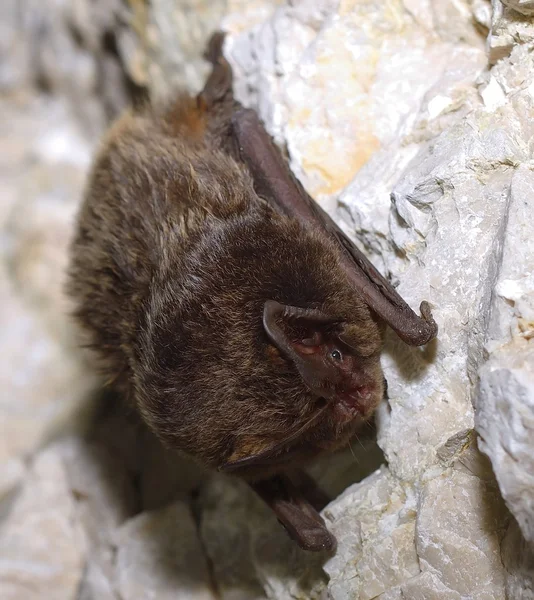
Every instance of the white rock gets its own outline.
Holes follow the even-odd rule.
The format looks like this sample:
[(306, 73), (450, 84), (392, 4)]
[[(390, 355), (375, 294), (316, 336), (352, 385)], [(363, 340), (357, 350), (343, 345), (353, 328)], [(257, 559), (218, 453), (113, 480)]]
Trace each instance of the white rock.
[(534, 16), (534, 0), (502, 0), (503, 4), (512, 9), (522, 14), (529, 16)]
[(80, 595), (85, 600), (110, 600), (114, 598), (115, 578), (115, 557), (114, 536), (116, 529), (136, 513), (137, 497), (132, 475), (121, 456), (103, 443), (93, 442), (73, 437), (63, 444), (61, 450), (67, 473), (70, 492), (76, 500), (76, 517), (84, 531), (87, 548), (86, 567), (80, 587)]
[[(230, 37), (227, 46), (236, 74), (236, 94), (246, 105), (253, 105), (276, 138), (287, 144), (292, 168), (313, 195), (321, 197), (339, 193), (376, 151), (394, 141), (415, 119), (427, 93), (443, 79), (451, 78), (451, 84), (440, 86), (449, 93), (458, 93), (464, 80), (474, 77), (485, 64), (482, 43), (469, 23), (470, 13), (455, 15), (463, 33), (470, 31), (471, 45), (457, 43), (456, 35), (440, 40), (432, 29), (432, 23), (415, 21), (412, 15), (427, 3), (421, 2), (407, 10), (402, 3), (374, 3), (343, 2), (338, 8), (335, 2), (324, 0), (318, 3), (309, 1), (282, 7), (263, 25)], [(441, 2), (434, 7), (434, 14), (445, 17), (449, 3)], [(458, 66), (450, 70), (451, 61)]]
[[(425, 484), (419, 502), (416, 530), (417, 553), (422, 573), (431, 576), (433, 582), (428, 598), (439, 597), (437, 593), (446, 590), (451, 597), (477, 599), (504, 598), (504, 585), (505, 575), (502, 568), (500, 544), (504, 520), (504, 516), (497, 488), (469, 473), (446, 472)], [(407, 597), (412, 597), (412, 591), (419, 590), (415, 597), (425, 598), (424, 587), (413, 581), (406, 583), (403, 589)]]
[(193, 600), (215, 600), (215, 595), (211, 588), (208, 568), (189, 507), (184, 502), (177, 502), (163, 509), (144, 513), (127, 522), (117, 533), (117, 573), (118, 591), (122, 600), (171, 600), (184, 597)]
[(328, 586), (329, 596), (334, 600), (347, 600), (351, 598), (369, 600), (419, 574), (420, 570), (415, 545), (415, 526), (416, 508), (413, 490), (400, 484), (383, 468), (362, 482), (350, 488), (325, 509), (324, 514), (338, 540), (337, 554), (326, 563), (324, 568), (330, 579)]
[(52, 447), (38, 455), (31, 467), (20, 494), (14, 501), (12, 508), (0, 527), (0, 597), (4, 600), (34, 600), (46, 598), (61, 600), (75, 600), (83, 573), (85, 554), (85, 537), (76, 517), (75, 500), (71, 497), (61, 453), (58, 447)]
[(533, 1), (513, 0), (492, 0), (493, 12), (491, 27), (487, 42), (490, 62), (495, 63), (502, 58), (508, 56), (515, 45), (519, 44), (533, 42), (534, 38), (534, 23), (531, 17), (533, 13), (532, 9), (534, 5)]
[[(491, 307), (488, 348), (489, 358), (480, 371), (480, 387), (477, 399), (477, 428), (481, 436), (480, 447), (491, 459), (501, 490), (509, 508), (516, 518), (526, 539), (534, 543), (534, 341), (534, 281), (532, 277), (534, 270), (534, 244), (532, 240), (531, 219), (534, 208), (534, 172), (526, 168), (519, 168), (514, 175), (508, 201), (508, 213), (501, 253), (496, 290)], [(518, 259), (518, 249), (522, 255)]]
[[(2, 401), (0, 405), (0, 471), (28, 455), (59, 431), (64, 431), (67, 426), (77, 426), (87, 396), (97, 382), (96, 376), (88, 369), (74, 336), (69, 315), (70, 307), (63, 292), (68, 248), (74, 216), (80, 199), (87, 161), (91, 149), (70, 117), (63, 101), (40, 99), (27, 100), (23, 98), (18, 105), (2, 101), (3, 124), (0, 139), (2, 169), (6, 175), (3, 181), (6, 192), (0, 213), (0, 299), (3, 309), (0, 313), (0, 357), (0, 379), (2, 387)], [(58, 130), (71, 147), (71, 154), (50, 152), (50, 139)]]

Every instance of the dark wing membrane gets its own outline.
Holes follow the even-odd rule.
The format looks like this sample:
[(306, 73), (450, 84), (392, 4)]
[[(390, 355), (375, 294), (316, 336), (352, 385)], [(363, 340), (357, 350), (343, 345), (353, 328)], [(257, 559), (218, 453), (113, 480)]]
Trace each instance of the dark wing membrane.
[(357, 292), (361, 295), (372, 310), (387, 323), (407, 344), (417, 346), (425, 344), (435, 337), (438, 329), (427, 302), (422, 302), (420, 307), (421, 317), (417, 316), (390, 284), (376, 269), (322, 208), (310, 197), (291, 174), (280, 153), (265, 130), (255, 112), (251, 109), (237, 108), (232, 115), (233, 133), (235, 137), (241, 158), (248, 167), (253, 177), (257, 193), (285, 214), (294, 217), (311, 226), (321, 229), (336, 240), (343, 249), (343, 261), (346, 272), (352, 281)]

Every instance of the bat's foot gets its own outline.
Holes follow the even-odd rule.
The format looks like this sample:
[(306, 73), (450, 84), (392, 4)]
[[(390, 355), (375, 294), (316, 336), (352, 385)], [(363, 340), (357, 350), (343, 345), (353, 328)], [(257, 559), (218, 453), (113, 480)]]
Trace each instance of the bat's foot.
[(291, 538), (303, 549), (309, 551), (325, 551), (334, 552), (337, 546), (337, 541), (334, 535), (329, 532), (322, 517), (317, 511), (304, 497), (302, 493), (286, 475), (278, 475), (266, 480), (251, 483), (252, 487), (274, 512), (279, 521), (284, 527)]

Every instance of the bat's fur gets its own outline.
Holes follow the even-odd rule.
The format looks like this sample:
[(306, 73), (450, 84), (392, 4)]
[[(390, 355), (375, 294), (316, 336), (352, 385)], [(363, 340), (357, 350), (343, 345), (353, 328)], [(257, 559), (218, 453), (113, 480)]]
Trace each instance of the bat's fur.
[[(376, 384), (369, 413), (383, 395), (383, 376), (379, 364), (383, 327), (353, 289), (339, 263), (339, 250), (323, 235), (281, 215), (256, 195), (247, 168), (214, 145), (209, 129), (209, 111), (193, 99), (181, 96), (170, 109), (125, 114), (110, 130), (93, 165), (72, 248), (69, 289), (77, 304), (76, 316), (85, 329), (107, 375), (132, 399), (146, 422), (167, 445), (184, 451), (211, 467), (260, 451), (297, 430), (315, 411), (320, 400), (310, 392), (293, 364), (269, 341), (261, 322), (266, 299), (293, 306), (315, 308), (346, 322), (351, 346), (362, 352), (357, 364)], [(358, 420), (341, 426), (328, 409), (319, 423), (294, 444), (309, 454), (339, 446), (354, 432)], [(261, 468), (252, 477), (264, 477)]]

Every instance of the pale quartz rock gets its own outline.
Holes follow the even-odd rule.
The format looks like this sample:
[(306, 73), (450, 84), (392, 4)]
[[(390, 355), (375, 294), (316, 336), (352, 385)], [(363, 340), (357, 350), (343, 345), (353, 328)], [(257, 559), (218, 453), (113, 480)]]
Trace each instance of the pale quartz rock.
[(471, 8), (476, 22), (479, 26), (484, 32), (488, 32), (491, 26), (492, 12), (491, 0), (471, 0)]
[[(287, 144), (292, 168), (315, 198), (339, 193), (374, 153), (398, 139), (402, 132), (411, 128), (426, 94), (445, 76), (456, 80), (449, 91), (458, 93), (465, 81), (471, 80), (484, 66), (483, 42), (470, 25), (470, 13), (464, 9), (454, 14), (461, 22), (462, 31), (470, 31), (469, 43), (457, 43), (456, 33), (444, 31), (441, 39), (430, 23), (414, 20), (415, 6), (408, 9), (400, 2), (382, 3), (324, 2), (302, 2), (279, 8), (269, 21), (246, 32), (232, 36), (227, 42), (227, 51), (236, 72), (236, 96), (246, 104), (254, 106), (275, 137)], [(436, 3), (431, 12), (447, 21), (447, 3)], [(458, 99), (445, 100), (442, 110)]]
[(69, 314), (71, 309), (63, 290), (72, 228), (90, 155), (91, 149), (70, 116), (64, 101), (21, 96), (18, 103), (9, 104), (2, 99), (2, 132), (0, 139), (3, 195), (0, 212), (0, 241), (3, 249), (0, 259), (0, 339), (2, 398), (0, 405), (0, 466), (3, 494), (18, 482), (13, 469), (20, 459), (29, 455), (59, 431), (64, 431), (67, 426), (77, 428), (85, 399), (94, 387), (98, 378), (87, 367), (74, 335)]
[(516, 11), (517, 12), (527, 16), (534, 16), (534, 0), (502, 0), (502, 3), (506, 6)]
[(114, 531), (135, 514), (136, 495), (133, 481), (120, 454), (105, 445), (73, 437), (62, 445), (61, 452), (64, 461), (71, 493), (76, 500), (76, 518), (84, 532), (87, 546), (86, 566), (80, 588), (81, 599), (93, 600), (111, 600), (115, 598), (115, 560)]
[[(491, 307), (489, 326), (488, 359), (480, 371), (480, 385), (477, 400), (477, 428), (481, 436), (480, 447), (491, 459), (501, 490), (509, 508), (516, 518), (526, 539), (534, 542), (534, 344), (534, 244), (531, 227), (534, 195), (534, 170), (521, 166), (514, 172), (508, 198), (508, 215), (503, 236), (497, 284)], [(534, 109), (534, 98), (530, 104)], [(518, 260), (519, 249), (522, 256)]]
[(493, 11), (491, 27), (487, 42), (490, 63), (495, 63), (500, 59), (509, 55), (513, 47), (518, 44), (528, 43), (534, 41), (534, 25), (532, 8), (534, 3), (530, 2), (526, 2), (522, 3), (521, 0), (512, 0), (508, 1), (500, 0), (492, 0)]
[(440, 598), (488, 600), (492, 598), (504, 598), (504, 575), (500, 561), (500, 542), (505, 521), (503, 507), (489, 468), (481, 460), (472, 444), (468, 450), (460, 453), (453, 467), (430, 479), (417, 490), (399, 482), (384, 468), (361, 483), (354, 485), (332, 503), (324, 512), (339, 540), (338, 553), (323, 566), (331, 578), (328, 586), (329, 597), (337, 599), (354, 598), (369, 600), (376, 597), (386, 600), (405, 598), (427, 600)]
[(416, 499), (412, 489), (402, 484), (390, 475), (385, 467), (362, 482), (349, 488), (324, 510), (324, 515), (331, 530), (338, 538), (337, 554), (325, 564), (324, 568), (330, 579), (328, 586), (329, 596), (335, 600), (354, 598), (369, 600), (405, 581), (419, 574), (420, 570), (414, 540), (415, 535)]
[(70, 492), (65, 467), (58, 446), (53, 446), (39, 454), (30, 467), (22, 488), (0, 528), (0, 597), (4, 600), (36, 600), (44, 598), (53, 598), (59, 600), (75, 600), (83, 573), (85, 553), (85, 537), (76, 516), (76, 503)]
[(71, 308), (63, 292), (69, 242), (91, 150), (75, 123), (71, 120), (64, 102), (50, 99), (30, 99), (23, 96), (17, 104), (2, 103), (2, 134), (0, 141), (4, 193), (0, 219), (0, 239), (3, 251), (0, 257), (0, 328), (3, 334), (0, 338), (2, 397), (0, 404), (0, 468), (3, 493), (7, 493), (18, 481), (15, 471), (20, 472), (20, 459), (32, 453), (56, 433), (68, 427), (77, 428), (86, 398), (98, 380), (87, 367), (74, 336), (69, 315)]
[(495, 77), (490, 76), (487, 85), (481, 88), (480, 93), (485, 107), (487, 107), (490, 111), (494, 111), (498, 108), (506, 103), (506, 93), (497, 81)]
[[(416, 532), (416, 545), (421, 571), (433, 575), (448, 591), (457, 593), (459, 598), (467, 597), (479, 600), (493, 598), (504, 598), (504, 579), (500, 551), (500, 544), (505, 520), (497, 487), (469, 473), (446, 472), (428, 482), (422, 490), (418, 510)], [(416, 588), (411, 581), (411, 589)]]
[(116, 536), (117, 554), (116, 558), (117, 580), (117, 589), (122, 600), (172, 600), (183, 597), (193, 600), (215, 600), (215, 595), (212, 589), (206, 560), (197, 533), (196, 525), (189, 507), (185, 503), (178, 501), (162, 509), (146, 512), (130, 520), (118, 530)]

